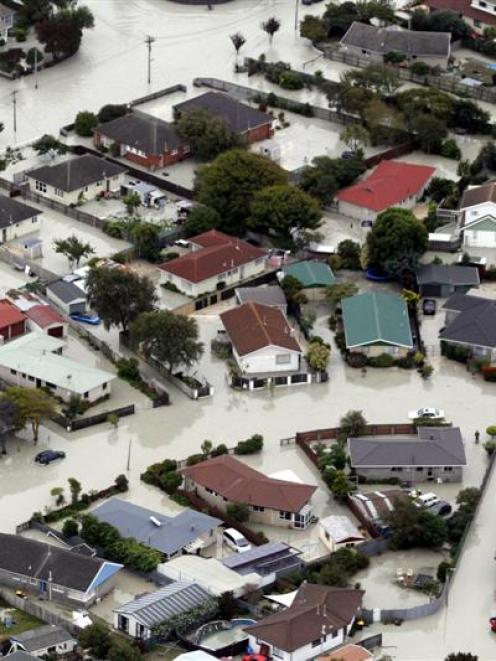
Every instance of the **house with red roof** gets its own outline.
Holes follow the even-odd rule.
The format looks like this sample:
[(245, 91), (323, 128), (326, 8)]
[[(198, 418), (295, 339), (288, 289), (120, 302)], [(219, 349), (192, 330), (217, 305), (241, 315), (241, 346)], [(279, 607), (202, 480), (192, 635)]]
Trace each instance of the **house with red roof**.
[(211, 230), (189, 239), (189, 248), (187, 253), (161, 265), (161, 284), (174, 284), (180, 291), (190, 296), (195, 297), (208, 292), (214, 292), (250, 279), (262, 273), (265, 269), (267, 257), (266, 251), (239, 239), (215, 230)]
[(67, 321), (51, 306), (43, 303), (35, 305), (27, 309), (25, 313), (28, 319), (28, 325), (31, 331), (42, 332), (53, 337), (64, 338), (67, 334)]
[(0, 302), (0, 344), (25, 334), (26, 330), (26, 315), (21, 312), (13, 303), (6, 299), (2, 299)]
[(384, 160), (366, 178), (339, 192), (336, 197), (339, 212), (344, 215), (362, 221), (374, 221), (378, 214), (390, 207), (400, 207), (406, 209), (411, 209), (417, 204), (435, 173), (436, 168), (391, 160)]

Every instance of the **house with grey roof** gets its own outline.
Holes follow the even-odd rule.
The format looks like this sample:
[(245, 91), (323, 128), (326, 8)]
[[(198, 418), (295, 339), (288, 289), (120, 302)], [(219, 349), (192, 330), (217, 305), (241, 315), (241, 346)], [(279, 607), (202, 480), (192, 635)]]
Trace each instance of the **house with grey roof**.
[(399, 482), (411, 485), (417, 483), (438, 480), (442, 482), (461, 482), (463, 469), (467, 462), (460, 427), (418, 427), (416, 436), (381, 437), (380, 436), (348, 438), (348, 451), (351, 467), (359, 477), (363, 477), (370, 481), (397, 478)]
[(115, 629), (137, 639), (145, 640), (150, 638), (155, 627), (166, 622), (172, 618), (186, 613), (212, 601), (211, 595), (202, 587), (197, 584), (184, 581), (176, 581), (154, 592), (146, 594), (137, 598), (133, 601), (127, 603), (114, 610), (114, 616), (113, 625)]
[(46, 165), (27, 172), (27, 179), (30, 190), (43, 198), (54, 200), (65, 205), (73, 205), (113, 193), (119, 193), (124, 180), (125, 168), (105, 159), (90, 154), (86, 154), (75, 158), (66, 160), (54, 165)]
[(319, 535), (321, 540), (331, 553), (336, 551), (341, 548), (349, 548), (364, 541), (365, 537), (357, 528), (347, 516), (341, 515), (331, 515), (324, 518), (319, 521)]
[(45, 625), (13, 636), (9, 638), (10, 647), (7, 652), (9, 661), (13, 658), (11, 655), (17, 653), (25, 653), (30, 654), (37, 658), (53, 653), (61, 655), (67, 654), (73, 651), (78, 645), (78, 641), (68, 632), (64, 628), (54, 625)]
[(302, 565), (300, 557), (301, 551), (290, 546), (284, 542), (276, 541), (260, 545), (242, 553), (236, 553), (222, 559), (223, 565), (243, 576), (254, 573), (259, 574), (262, 578), (262, 585), (270, 585), (279, 577), (300, 569)]
[(5, 243), (16, 239), (22, 236), (39, 230), (41, 211), (4, 195), (0, 195), (0, 243)]
[(188, 508), (174, 516), (168, 516), (162, 513), (144, 508), (127, 501), (116, 498), (111, 498), (91, 512), (94, 517), (115, 527), (124, 538), (132, 537), (140, 542), (158, 550), (169, 559), (183, 553), (198, 553), (207, 548), (214, 543), (222, 521), (218, 519)]
[(46, 287), (46, 297), (52, 302), (62, 311), (68, 315), (76, 313), (85, 313), (87, 305), (85, 292), (82, 289), (72, 282), (67, 281), (63, 279), (60, 279), (50, 283)]
[(128, 160), (151, 169), (161, 168), (172, 165), (190, 155), (190, 148), (178, 134), (173, 124), (142, 112), (134, 111), (97, 127), (94, 134), (94, 142), (96, 147), (112, 148), (112, 154), (116, 147), (120, 156)]
[(37, 659), (38, 658), (31, 654), (21, 651), (17, 651), (10, 654), (9, 653), (9, 657), (8, 661), (32, 661)]
[(491, 362), (496, 361), (496, 300), (468, 294), (454, 294), (444, 303), (443, 308), (446, 312), (446, 324), (439, 334), (442, 353), (447, 345), (467, 348), (473, 357), (486, 360)]
[(395, 26), (381, 27), (354, 21), (341, 40), (340, 49), (345, 52), (370, 61), (382, 63), (386, 54), (391, 53), (397, 53), (403, 55), (406, 62), (412, 64), (417, 61), (421, 61), (432, 67), (439, 66), (443, 68), (447, 67), (450, 54), (451, 33), (447, 32), (414, 31), (399, 28)]
[(53, 545), (17, 535), (0, 533), (0, 585), (22, 590), (36, 595), (43, 599), (75, 605), (86, 608), (113, 589), (118, 572), (122, 569), (122, 565), (97, 558), (84, 556)]
[(479, 286), (480, 282), (479, 272), (477, 268), (473, 266), (454, 265), (446, 264), (421, 264), (418, 269), (416, 275), (419, 292), (423, 297), (447, 297), (457, 292), (466, 293), (470, 288)]
[(235, 289), (236, 302), (240, 305), (251, 301), (259, 304), (266, 305), (272, 308), (277, 308), (286, 315), (287, 309), (287, 303), (285, 295), (280, 286), (276, 285), (263, 285), (256, 287), (239, 287)]

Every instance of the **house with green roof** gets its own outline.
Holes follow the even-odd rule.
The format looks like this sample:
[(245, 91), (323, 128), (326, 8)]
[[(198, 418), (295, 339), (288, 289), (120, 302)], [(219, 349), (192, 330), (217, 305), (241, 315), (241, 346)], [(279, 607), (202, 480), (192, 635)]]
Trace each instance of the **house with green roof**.
[(290, 275), (301, 282), (307, 296), (311, 300), (319, 300), (325, 296), (325, 289), (329, 286), (335, 284), (335, 277), (331, 269), (327, 263), (315, 260), (306, 260), (284, 266), (282, 270), (282, 277)]
[(413, 342), (407, 306), (403, 298), (380, 292), (368, 292), (343, 299), (341, 303), (346, 346), (347, 350), (361, 353), (369, 357), (374, 357), (385, 353), (398, 357), (405, 356), (413, 347)]

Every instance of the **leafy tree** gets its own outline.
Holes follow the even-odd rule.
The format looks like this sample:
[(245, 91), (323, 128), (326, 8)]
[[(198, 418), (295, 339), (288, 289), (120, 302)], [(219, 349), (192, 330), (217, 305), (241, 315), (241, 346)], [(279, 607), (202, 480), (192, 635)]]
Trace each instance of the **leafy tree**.
[(458, 13), (449, 9), (440, 9), (427, 14), (420, 11), (414, 11), (411, 18), (411, 30), (442, 32), (451, 32), (452, 41), (456, 41), (464, 38), (469, 35), (470, 29), (467, 23), (462, 19)]
[(201, 108), (193, 108), (181, 114), (177, 124), (177, 131), (189, 145), (193, 155), (202, 160), (211, 160), (221, 153), (234, 147), (241, 148), (244, 144), (243, 139), (231, 130), (228, 124), (223, 118), (216, 116)]
[(301, 37), (309, 39), (314, 44), (325, 40), (327, 36), (327, 28), (324, 20), (316, 16), (309, 15), (305, 15), (303, 19), (300, 23), (300, 33)]
[(122, 201), (126, 207), (127, 213), (132, 216), (135, 212), (137, 208), (141, 206), (141, 199), (139, 195), (136, 191), (129, 191), (122, 199)]
[(222, 221), (220, 214), (212, 208), (204, 206), (196, 206), (190, 212), (184, 225), (184, 229), (186, 237), (194, 236), (213, 229), (217, 229), (221, 225)]
[(142, 313), (132, 325), (131, 331), (133, 339), (141, 344), (145, 354), (152, 356), (165, 365), (168, 370), (172, 372), (179, 366), (190, 367), (199, 360), (203, 352), (204, 347), (203, 343), (198, 341), (199, 334), (196, 320), (192, 318), (174, 314), (167, 310)]
[(346, 85), (351, 85), (364, 88), (375, 94), (387, 97), (392, 96), (401, 84), (398, 72), (394, 69), (380, 64), (371, 64), (362, 69), (351, 69), (344, 72), (341, 77), (341, 82)]
[(203, 454), (207, 456), (211, 453), (213, 448), (213, 444), (211, 440), (205, 439), (201, 445), (201, 450)]
[(105, 104), (99, 111), (97, 115), (98, 121), (99, 123), (103, 124), (126, 115), (128, 111), (128, 106), (125, 104)]
[(307, 362), (312, 369), (319, 371), (325, 371), (329, 362), (330, 356), (330, 349), (326, 345), (319, 342), (314, 342), (309, 345), (306, 357)]
[(68, 478), (70, 492), (71, 494), (71, 500), (72, 504), (77, 503), (82, 490), (82, 485), (77, 479), (73, 478)]
[(0, 443), (2, 450), (2, 455), (7, 453), (5, 442), (7, 435), (14, 430), (19, 427), (18, 420), (19, 422), (19, 415), (15, 403), (2, 398), (0, 401)]
[(108, 653), (107, 660), (110, 661), (139, 661), (143, 659), (143, 656), (139, 649), (133, 646), (129, 641), (120, 639), (113, 641)]
[[(367, 237), (367, 243), (369, 266), (382, 269), (388, 274), (396, 276), (401, 275), (405, 267), (414, 268), (419, 257), (426, 251), (428, 243), (428, 234), (425, 227), (413, 214), (410, 210), (392, 207), (378, 215)], [(407, 263), (402, 263), (402, 258), (407, 258)]]
[(366, 429), (367, 423), (361, 411), (357, 410), (349, 410), (340, 420), (339, 426), (341, 434), (345, 439), (351, 437), (357, 437), (363, 435)]
[(337, 253), (342, 261), (342, 268), (347, 269), (356, 270), (361, 268), (360, 262), (361, 248), (360, 244), (350, 239), (345, 239), (338, 244)]
[(74, 263), (77, 269), (83, 257), (87, 257), (95, 252), (95, 251), (91, 244), (80, 241), (77, 236), (74, 234), (65, 239), (57, 239), (54, 241), (55, 253), (62, 254), (68, 259), (71, 270), (73, 269)]
[(53, 487), (50, 491), (50, 495), (54, 497), (56, 506), (58, 507), (64, 504), (65, 500), (64, 493), (64, 488), (62, 487)]
[(362, 159), (358, 157), (349, 160), (335, 159), (325, 156), (321, 156), (312, 159), (312, 165), (304, 168), (302, 172), (299, 184), (301, 188), (312, 196), (320, 200), (322, 204), (327, 205), (331, 203), (336, 192), (340, 189), (349, 185), (355, 181), (357, 177), (365, 171), (365, 166)]
[(331, 303), (336, 304), (340, 303), (342, 299), (348, 297), (353, 296), (358, 293), (358, 287), (353, 283), (341, 282), (343, 283), (339, 283), (331, 285), (326, 289), (326, 297)]
[(72, 394), (67, 403), (64, 407), (63, 410), (64, 415), (70, 420), (74, 420), (77, 416), (82, 414), (85, 410), (85, 406), (80, 396), (74, 393)]
[(486, 428), (486, 432), (491, 438), (493, 441), (496, 436), (496, 425), (491, 425)]
[(230, 39), (233, 45), (236, 52), (236, 57), (238, 56), (239, 52), (242, 47), (246, 42), (246, 41), (245, 37), (239, 32), (237, 32), (231, 35), (230, 34)]
[(28, 65), (33, 66), (38, 65), (44, 60), (44, 56), (42, 52), (37, 47), (33, 47), (28, 50), (26, 56), (26, 61)]
[(123, 332), (127, 332), (130, 324), (142, 313), (152, 311), (157, 299), (153, 282), (147, 277), (138, 275), (130, 271), (124, 271), (120, 269), (109, 269), (104, 267), (91, 269), (87, 279), (87, 296), (89, 305), (101, 318), (107, 331), (112, 326), (120, 326)]
[(357, 153), (361, 151), (369, 143), (370, 137), (368, 130), (365, 127), (358, 124), (350, 124), (340, 133), (340, 139), (352, 152)]
[(44, 420), (53, 416), (56, 412), (56, 401), (53, 397), (42, 390), (16, 386), (7, 388), (2, 394), (1, 399), (15, 406), (17, 418), (15, 422), (17, 428), (22, 428), (29, 423), (32, 429), (34, 442), (37, 443), (38, 439), (40, 425)]
[(339, 4), (335, 3), (329, 3), (326, 8), (324, 15), (324, 19), (328, 28), (329, 36), (335, 35), (342, 36), (349, 28), (354, 21), (360, 20), (358, 14), (357, 7), (354, 2), (347, 1)]
[(263, 156), (243, 150), (232, 150), (220, 154), (211, 165), (203, 167), (198, 174), (196, 182), (197, 199), (200, 203), (213, 208), (218, 212), (222, 220), (221, 229), (230, 234), (238, 235), (245, 232), (247, 213), (256, 192), (268, 186), (286, 184), (289, 176), (280, 166)]
[(55, 61), (74, 55), (79, 50), (82, 39), (82, 31), (80, 27), (70, 19), (61, 17), (54, 17), (36, 24), (36, 33), (39, 42), (44, 45), (44, 49), (46, 53), (51, 53)]
[(160, 255), (159, 242), (160, 227), (154, 223), (146, 222), (140, 222), (135, 224), (131, 231), (131, 235), (138, 257), (153, 262), (158, 261)]
[(96, 623), (88, 626), (81, 630), (78, 636), (79, 643), (83, 649), (87, 650), (98, 659), (106, 659), (112, 643), (110, 634), (106, 626), (100, 623)]
[(218, 615), (221, 619), (229, 621), (238, 613), (239, 608), (237, 600), (234, 596), (233, 591), (226, 591), (221, 594), (218, 598)]
[(280, 20), (275, 17), (270, 17), (266, 21), (262, 23), (262, 30), (268, 34), (269, 38), (269, 43), (272, 44), (274, 35), (280, 28)]
[(307, 302), (307, 298), (303, 291), (303, 285), (299, 279), (289, 274), (281, 280), (280, 285), (285, 295), (288, 305), (300, 305)]
[(320, 223), (322, 215), (318, 202), (308, 194), (292, 185), (274, 185), (262, 189), (254, 194), (250, 207), (250, 218), (248, 222), (249, 226), (265, 232), (272, 230), (279, 234), (289, 235), (290, 230), (294, 228), (316, 229)]
[(484, 110), (475, 102), (468, 99), (463, 99), (455, 98), (453, 102), (453, 108), (452, 113), (447, 120), (449, 126), (459, 127), (467, 129), (471, 133), (485, 133), (489, 132), (490, 122), (490, 114)]
[(418, 547), (437, 548), (447, 541), (448, 535), (448, 525), (442, 517), (416, 505), (413, 501), (407, 498), (400, 498), (395, 501), (394, 510), (385, 514), (385, 519), (391, 526), (393, 531), (391, 541), (394, 548), (399, 549), (406, 549)]
[(335, 443), (332, 447), (329, 453), (329, 458), (331, 465), (338, 470), (344, 470), (346, 463), (346, 453), (343, 447), (340, 443)]
[(32, 147), (39, 155), (43, 155), (53, 151), (60, 155), (64, 154), (67, 150), (66, 146), (61, 143), (61, 142), (51, 135), (46, 134), (33, 143)]
[(76, 116), (75, 122), (74, 129), (77, 134), (82, 137), (91, 137), (94, 130), (98, 124), (98, 120), (96, 115), (89, 111), (80, 111)]
[(160, 488), (168, 494), (173, 495), (182, 484), (182, 476), (178, 472), (174, 471), (168, 471), (163, 474), (160, 478)]
[(343, 470), (336, 470), (330, 486), (331, 491), (335, 499), (340, 500), (344, 500), (348, 496), (352, 489), (352, 486)]
[(242, 503), (229, 503), (226, 510), (229, 517), (240, 523), (246, 522), (249, 518), (250, 513), (247, 505)]
[(65, 537), (70, 538), (78, 535), (79, 527), (77, 521), (73, 519), (66, 519), (63, 524), (62, 533)]
[(411, 121), (411, 127), (415, 135), (420, 148), (427, 153), (440, 153), (443, 140), (447, 134), (447, 130), (445, 122), (433, 116), (425, 114), (419, 115)]

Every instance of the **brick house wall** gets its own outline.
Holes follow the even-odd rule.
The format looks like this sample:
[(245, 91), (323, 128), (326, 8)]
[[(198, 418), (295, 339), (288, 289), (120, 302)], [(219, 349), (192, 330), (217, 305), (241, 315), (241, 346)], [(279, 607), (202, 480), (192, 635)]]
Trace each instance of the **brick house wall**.
[(268, 139), (274, 134), (274, 130), (272, 129), (271, 122), (248, 130), (245, 134), (248, 144), (250, 144)]
[[(122, 143), (118, 143), (120, 148), (120, 156), (134, 163), (148, 168), (152, 170), (172, 165), (190, 156), (190, 148), (186, 145), (174, 150), (166, 152), (160, 155), (131, 152), (129, 146)], [(95, 132), (94, 137), (94, 143), (97, 148), (102, 147), (110, 148), (115, 142), (99, 132)]]
[(23, 321), (7, 326), (0, 328), (0, 335), (2, 335), (5, 341), (24, 335), (26, 331), (26, 322), (24, 319)]

